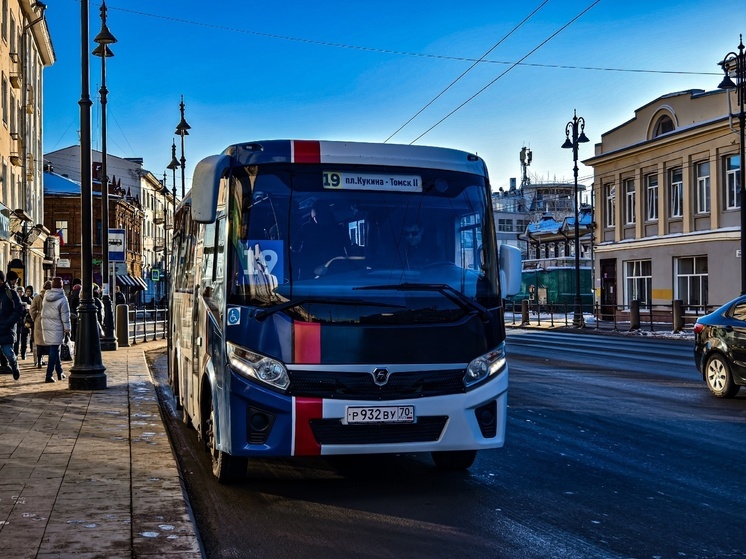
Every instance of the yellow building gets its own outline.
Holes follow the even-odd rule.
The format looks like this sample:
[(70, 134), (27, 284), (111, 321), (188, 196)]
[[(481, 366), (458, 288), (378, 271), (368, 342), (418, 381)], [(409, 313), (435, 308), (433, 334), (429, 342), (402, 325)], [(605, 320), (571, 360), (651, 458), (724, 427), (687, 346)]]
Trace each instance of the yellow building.
[(740, 244), (739, 145), (738, 122), (729, 115), (737, 110), (735, 94), (722, 91), (691, 90), (664, 95), (637, 110), (631, 120), (604, 134), (595, 148), (595, 156), (583, 162), (594, 168), (595, 232), (594, 246), (595, 288), (597, 300), (608, 314), (615, 308), (628, 309), (631, 300), (639, 300), (642, 309), (671, 307), (673, 300), (682, 300), (688, 313), (702, 312), (705, 306), (720, 305), (740, 293)]
[(10, 268), (17, 270), (22, 278), (21, 283), (30, 284), (39, 290), (44, 276), (45, 242), (48, 232), (43, 226), (43, 174), (42, 131), (43, 69), (53, 64), (55, 57), (45, 17), (45, 4), (35, 0), (0, 0), (0, 110), (2, 117), (0, 132), (0, 268), (6, 271)]

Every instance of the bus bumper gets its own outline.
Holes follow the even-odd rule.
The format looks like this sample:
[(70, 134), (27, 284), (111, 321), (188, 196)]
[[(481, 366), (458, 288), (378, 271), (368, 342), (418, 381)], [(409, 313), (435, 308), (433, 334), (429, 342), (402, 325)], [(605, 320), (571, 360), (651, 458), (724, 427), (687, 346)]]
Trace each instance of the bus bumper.
[[(465, 393), (440, 396), (383, 401), (331, 399), (292, 397), (267, 390), (233, 374), (232, 383), (229, 425), (220, 429), (223, 435), (230, 434), (229, 440), (220, 436), (219, 447), (236, 456), (300, 456), (478, 450), (502, 447), (504, 443), (507, 407), (508, 369), (507, 364), (502, 372), (483, 384)], [(410, 423), (382, 423), (346, 424), (347, 407), (377, 408), (382, 406), (414, 406), (414, 421)]]

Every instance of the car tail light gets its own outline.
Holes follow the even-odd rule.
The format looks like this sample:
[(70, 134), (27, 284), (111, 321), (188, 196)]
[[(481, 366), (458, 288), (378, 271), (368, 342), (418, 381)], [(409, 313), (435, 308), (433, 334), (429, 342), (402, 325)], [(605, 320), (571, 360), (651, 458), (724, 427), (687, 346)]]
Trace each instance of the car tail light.
[(704, 328), (704, 325), (698, 322), (694, 325), (693, 331), (695, 335), (700, 333)]

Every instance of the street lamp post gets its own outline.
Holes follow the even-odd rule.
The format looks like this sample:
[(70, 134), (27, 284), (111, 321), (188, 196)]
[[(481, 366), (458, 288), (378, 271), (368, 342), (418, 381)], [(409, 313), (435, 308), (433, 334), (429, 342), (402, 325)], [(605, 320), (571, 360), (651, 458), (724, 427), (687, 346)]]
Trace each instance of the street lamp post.
[[(180, 164), (176, 157), (176, 148), (175, 141), (172, 139), (172, 146), (171, 150), (172, 158), (167, 167), (172, 171), (172, 198), (173, 210), (172, 214), (173, 224), (175, 227), (175, 220), (176, 216), (175, 212), (176, 196), (176, 169), (179, 168)], [(172, 317), (171, 308), (167, 298), (167, 325), (168, 329), (167, 340), (167, 369), (170, 380), (171, 377), (171, 360), (172, 330)], [(167, 195), (166, 181), (164, 172), (164, 193)], [(170, 279), (167, 274), (166, 280), (167, 290)]]
[(92, 254), (93, 250), (91, 152), (91, 106), (89, 76), (89, 53), (88, 49), (89, 33), (89, 7), (88, 0), (81, 0), (81, 98), (79, 102), (80, 112), (81, 146), (81, 266), (82, 286), (78, 311), (78, 324), (76, 334), (76, 345), (75, 358), (68, 381), (69, 388), (75, 390), (93, 390), (106, 388), (105, 368), (102, 362), (100, 342), (94, 301), (92, 293)]
[(580, 291), (580, 256), (578, 190), (578, 148), (580, 143), (585, 143), (589, 141), (584, 132), (585, 122), (582, 117), (577, 117), (575, 110), (573, 118), (566, 126), (566, 139), (562, 146), (564, 148), (573, 150), (574, 174), (574, 240), (575, 262), (575, 286), (574, 309), (573, 325), (581, 329), (584, 325), (581, 294)]
[(104, 335), (101, 341), (101, 349), (107, 351), (117, 350), (117, 343), (114, 333), (114, 326), (111, 295), (113, 290), (109, 268), (109, 206), (107, 164), (107, 118), (106, 111), (108, 91), (106, 85), (106, 58), (114, 56), (108, 45), (115, 43), (117, 39), (110, 33), (106, 23), (106, 5), (103, 1), (100, 9), (101, 17), (101, 30), (94, 40), (99, 45), (93, 50), (92, 55), (101, 56), (102, 66), (101, 72), (102, 80), (101, 87), (99, 91), (100, 95), (102, 127), (102, 135), (101, 154), (102, 158), (101, 175), (102, 219), (102, 261), (101, 270), (102, 282), (106, 285), (102, 299), (104, 310)]
[(177, 126), (175, 133), (181, 137), (181, 156), (180, 160), (181, 174), (181, 197), (184, 198), (185, 194), (185, 163), (186, 161), (184, 153), (184, 136), (189, 134), (188, 130), (192, 127), (185, 121), (185, 105), (183, 100), (183, 96), (181, 96), (180, 109), (181, 120)]
[(169, 261), (168, 238), (168, 231), (169, 227), (168, 218), (168, 189), (166, 180), (167, 176), (165, 170), (163, 174), (162, 192), (164, 199), (164, 257), (163, 274), (165, 286), (164, 285), (163, 293), (166, 304), (168, 307), (168, 283)]
[[(746, 55), (743, 42), (742, 35), (739, 35), (740, 42), (738, 48), (738, 52), (731, 52), (726, 55), (723, 61), (719, 63), (725, 73), (725, 77), (718, 87), (727, 90), (736, 89), (739, 112), (738, 116), (739, 122), (740, 146), (738, 183), (736, 187), (740, 197), (740, 215), (741, 229), (740, 250), (741, 256), (740, 260), (741, 272), (741, 295), (746, 294), (746, 207), (746, 195), (744, 191), (745, 163), (744, 135), (746, 126)], [(735, 83), (730, 77), (735, 76)]]

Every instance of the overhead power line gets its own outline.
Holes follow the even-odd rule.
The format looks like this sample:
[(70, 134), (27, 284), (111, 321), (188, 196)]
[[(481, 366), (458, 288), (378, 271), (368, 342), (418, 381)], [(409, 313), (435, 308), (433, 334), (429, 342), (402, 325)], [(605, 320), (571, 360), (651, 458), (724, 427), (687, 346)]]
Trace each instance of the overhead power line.
[(271, 39), (308, 44), (325, 47), (355, 50), (374, 53), (463, 62), (476, 62), (482, 64), (515, 65), (531, 67), (573, 70), (602, 71), (659, 74), (688, 75), (714, 75), (721, 76), (722, 72), (679, 70), (663, 70), (632, 68), (623, 68), (588, 66), (578, 66), (561, 64), (532, 63), (509, 61), (504, 61), (449, 55), (415, 52), (348, 44), (314, 39), (304, 38), (232, 27), (149, 13), (130, 9), (107, 6), (110, 11), (119, 11), (125, 13), (183, 24), (248, 35)]
[(490, 53), (515, 32), (548, 3), (549, 0), (546, 0), (535, 9), (522, 21), (496, 43), (477, 60), (473, 62), (471, 66), (463, 72), (424, 106), (402, 125), (383, 142), (386, 143), (431, 105), (470, 71)]
[(483, 87), (447, 114), (425, 131), (409, 143), (411, 145), (438, 126), (490, 87), (513, 69), (519, 64), (537, 51), (564, 30), (576, 21), (602, 0), (596, 0), (568, 22), (531, 50), (518, 61), (512, 65)]

